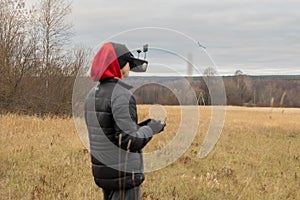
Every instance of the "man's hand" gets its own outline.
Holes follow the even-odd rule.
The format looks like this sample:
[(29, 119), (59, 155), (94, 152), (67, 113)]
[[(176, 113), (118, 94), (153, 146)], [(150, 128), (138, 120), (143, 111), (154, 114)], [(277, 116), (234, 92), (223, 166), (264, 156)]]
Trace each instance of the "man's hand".
[(165, 122), (161, 122), (160, 120), (151, 119), (149, 123), (148, 121), (147, 127), (148, 126), (152, 129), (153, 133), (153, 135), (157, 134), (163, 131), (165, 126), (166, 126), (166, 123)]

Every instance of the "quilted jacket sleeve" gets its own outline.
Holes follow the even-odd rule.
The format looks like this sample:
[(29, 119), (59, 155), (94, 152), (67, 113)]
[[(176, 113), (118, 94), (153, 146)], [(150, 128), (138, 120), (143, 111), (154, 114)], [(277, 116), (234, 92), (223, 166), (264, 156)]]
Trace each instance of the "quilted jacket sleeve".
[(111, 103), (113, 117), (116, 124), (115, 127), (117, 135), (116, 134), (117, 140), (121, 142), (121, 148), (126, 150), (130, 150), (132, 152), (137, 152), (141, 150), (151, 139), (153, 135), (152, 129), (148, 126), (144, 126), (140, 127), (137, 123), (137, 118), (136, 103), (134, 98), (130, 91), (126, 90), (123, 90), (117, 94), (113, 96), (112, 101), (112, 105)]

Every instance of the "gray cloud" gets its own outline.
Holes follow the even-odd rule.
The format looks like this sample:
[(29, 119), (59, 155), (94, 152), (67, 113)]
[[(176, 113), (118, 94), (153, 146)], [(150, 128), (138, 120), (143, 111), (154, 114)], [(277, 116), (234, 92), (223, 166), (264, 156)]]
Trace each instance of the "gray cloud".
[[(236, 69), (241, 69), (250, 74), (299, 74), (300, 32), (300, 16), (299, 12), (300, 2), (295, 0), (243, 0), (210, 1), (196, 0), (186, 1), (182, 0), (166, 1), (140, 1), (136, 0), (124, 1), (85, 0), (85, 1), (74, 0), (72, 16), (77, 34), (74, 42), (86, 44), (93, 47), (103, 40), (123, 31), (139, 27), (162, 27), (169, 28), (183, 32), (205, 45), (222, 73), (233, 74)], [(170, 39), (166, 39), (168, 32), (144, 31), (143, 34), (131, 32), (123, 37), (117, 37), (135, 48), (140, 43), (147, 42), (151, 45), (175, 49), (185, 57), (190, 51), (186, 41), (171, 34)], [(164, 64), (169, 63), (170, 67), (176, 64), (170, 55), (169, 60), (162, 58)], [(206, 61), (203, 65), (209, 64)]]

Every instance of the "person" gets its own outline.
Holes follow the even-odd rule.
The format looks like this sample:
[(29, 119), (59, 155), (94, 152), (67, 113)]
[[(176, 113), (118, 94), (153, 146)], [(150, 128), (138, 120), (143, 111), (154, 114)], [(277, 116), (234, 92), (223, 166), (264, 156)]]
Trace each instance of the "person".
[(99, 81), (99, 84), (90, 91), (86, 98), (84, 112), (89, 138), (92, 167), (92, 172), (96, 185), (103, 189), (104, 200), (139, 200), (141, 197), (140, 187), (144, 180), (144, 171), (142, 150), (154, 135), (163, 131), (166, 123), (153, 119), (148, 119), (138, 124), (138, 118), (135, 99), (130, 89), (132, 88), (121, 79), (128, 77), (130, 70), (135, 71), (145, 71), (148, 62), (134, 57), (133, 55), (124, 44), (109, 42), (104, 44), (96, 54), (93, 60), (90, 74), (92, 81)]

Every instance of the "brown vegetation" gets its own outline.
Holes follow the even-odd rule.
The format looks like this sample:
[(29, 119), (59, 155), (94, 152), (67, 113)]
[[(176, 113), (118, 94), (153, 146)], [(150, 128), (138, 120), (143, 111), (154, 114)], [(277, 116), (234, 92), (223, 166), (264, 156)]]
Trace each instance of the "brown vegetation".
[(84, 48), (73, 47), (69, 44), (73, 35), (72, 26), (66, 19), (71, 11), (71, 3), (66, 0), (41, 0), (37, 6), (29, 10), (25, 8), (25, 0), (5, 0), (0, 2), (0, 42), (1, 46), (0, 51), (0, 108), (1, 112), (33, 113), (40, 114), (50, 113), (59, 114), (63, 114), (70, 113), (71, 108), (72, 86), (78, 70), (85, 62), (86, 52)]
[[(227, 108), (226, 120), (222, 135), (213, 152), (205, 159), (198, 159), (199, 150), (210, 121), (210, 107), (200, 107), (200, 124), (198, 133), (194, 141), (185, 154), (180, 157), (177, 161), (164, 169), (146, 174), (146, 180), (142, 187), (142, 195), (144, 200), (195, 199), (282, 199), (299, 199), (300, 179), (300, 134), (299, 123), (300, 113), (299, 109), (277, 108), (251, 108), (231, 107)], [(40, 118), (34, 116), (16, 115), (0, 115), (0, 199), (87, 199), (91, 200), (101, 199), (101, 191), (93, 182), (90, 165), (90, 157), (80, 141), (71, 118), (48, 117)], [(166, 106), (168, 124), (164, 132), (155, 137), (144, 151), (149, 152), (161, 148), (170, 141), (176, 133), (180, 116), (180, 108)], [(149, 106), (138, 106), (140, 121), (148, 117)]]

